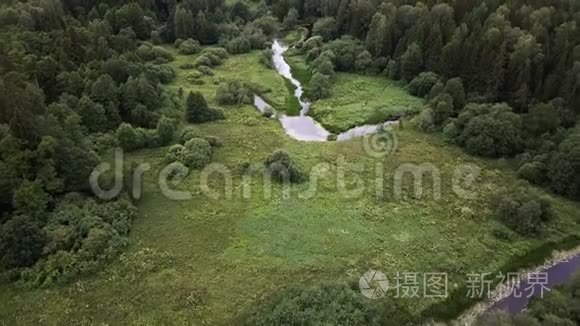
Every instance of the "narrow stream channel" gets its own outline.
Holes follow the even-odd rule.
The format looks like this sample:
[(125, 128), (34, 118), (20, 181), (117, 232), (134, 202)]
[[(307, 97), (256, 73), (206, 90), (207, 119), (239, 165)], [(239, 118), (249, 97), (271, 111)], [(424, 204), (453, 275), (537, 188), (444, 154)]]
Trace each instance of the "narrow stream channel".
[[(303, 87), (299, 81), (293, 77), (290, 67), (284, 58), (283, 54), (288, 48), (282, 45), (278, 40), (274, 40), (272, 47), (273, 55), (272, 59), (276, 70), (279, 74), (290, 81), (295, 87), (294, 95), (298, 100), (301, 108), (299, 116), (289, 116), (282, 114), (277, 115), (287, 135), (299, 141), (316, 141), (320, 142), (327, 141), (331, 133), (324, 128), (323, 126), (308, 115), (310, 109), (311, 103), (302, 100), (302, 96), (304, 92)], [(375, 133), (379, 130), (381, 124), (375, 125), (365, 125), (356, 127), (337, 135), (336, 140), (343, 141), (362, 136)], [(254, 96), (254, 105), (262, 112), (272, 108), (264, 99), (257, 95)], [(396, 121), (384, 122), (384, 126), (396, 123)]]

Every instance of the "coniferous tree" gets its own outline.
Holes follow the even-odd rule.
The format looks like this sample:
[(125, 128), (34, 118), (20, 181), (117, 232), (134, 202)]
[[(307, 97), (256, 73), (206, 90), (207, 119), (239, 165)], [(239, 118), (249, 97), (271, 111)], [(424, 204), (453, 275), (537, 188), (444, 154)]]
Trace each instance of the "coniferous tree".
[(423, 56), (422, 51), (418, 44), (414, 43), (410, 45), (401, 58), (401, 74), (403, 78), (407, 81), (411, 81), (415, 77), (422, 71), (423, 67)]
[(370, 24), (365, 43), (366, 47), (373, 55), (378, 56), (385, 54), (384, 48), (385, 41), (387, 37), (386, 35), (387, 29), (386, 17), (381, 13), (379, 12), (374, 14), (372, 20)]

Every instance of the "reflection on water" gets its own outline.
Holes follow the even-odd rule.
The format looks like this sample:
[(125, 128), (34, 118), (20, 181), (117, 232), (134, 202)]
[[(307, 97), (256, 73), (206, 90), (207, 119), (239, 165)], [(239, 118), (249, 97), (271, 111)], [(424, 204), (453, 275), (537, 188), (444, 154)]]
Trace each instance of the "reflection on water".
[[(273, 61), (275, 68), (280, 75), (287, 79), (295, 86), (295, 90), (294, 94), (300, 103), (301, 108), (299, 116), (288, 116), (281, 114), (277, 115), (286, 133), (291, 137), (300, 141), (327, 141), (331, 133), (311, 117), (307, 116), (311, 103), (302, 100), (302, 96), (304, 92), (301, 83), (292, 76), (291, 69), (285, 60), (283, 55), (287, 48), (281, 44), (278, 40), (274, 40), (272, 47), (273, 53)], [(339, 141), (343, 141), (370, 134), (376, 133), (381, 125), (389, 125), (397, 122), (391, 121), (383, 124), (358, 126), (340, 134), (335, 138)], [(254, 104), (260, 112), (264, 113), (269, 108), (275, 112), (261, 96), (254, 95)]]

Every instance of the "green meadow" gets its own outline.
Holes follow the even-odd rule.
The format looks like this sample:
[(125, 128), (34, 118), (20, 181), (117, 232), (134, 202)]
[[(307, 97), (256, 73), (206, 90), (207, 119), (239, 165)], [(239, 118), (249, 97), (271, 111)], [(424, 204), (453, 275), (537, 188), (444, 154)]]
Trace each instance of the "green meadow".
[[(495, 191), (519, 181), (508, 162), (476, 158), (434, 136), (417, 131), (405, 123), (405, 128), (391, 127), (397, 146), (393, 151), (378, 155), (369, 149), (369, 138), (340, 142), (309, 143), (296, 141), (286, 136), (277, 120), (263, 118), (251, 105), (225, 108), (226, 120), (197, 125), (202, 134), (220, 137), (225, 144), (215, 152), (213, 161), (226, 169), (232, 181), (230, 188), (218, 172), (205, 177), (200, 171), (193, 171), (175, 188), (191, 193), (191, 200), (175, 201), (164, 196), (157, 183), (166, 148), (137, 151), (129, 155), (128, 161), (151, 164), (152, 168), (145, 176), (143, 196), (138, 205), (140, 216), (134, 223), (129, 249), (99, 273), (72, 283), (37, 289), (3, 285), (0, 289), (0, 318), (5, 325), (28, 324), (64, 325), (71, 324), (184, 325), (235, 324), (238, 317), (291, 284), (314, 284), (324, 281), (355, 281), (371, 267), (393, 277), (397, 271), (448, 273), (450, 287), (466, 282), (466, 274), (474, 271), (494, 272), (513, 257), (545, 242), (580, 234), (578, 210), (580, 205), (546, 193), (559, 216), (539, 239), (528, 239), (515, 234), (492, 217)], [(331, 98), (314, 103), (312, 114), (327, 128), (338, 131), (373, 121), (379, 106), (383, 118), (420, 106), (421, 100), (407, 95), (405, 90), (384, 78), (338, 73), (333, 86)], [(193, 60), (195, 56), (178, 56), (173, 64), (179, 76), (169, 89), (200, 90), (213, 106), (216, 87), (231, 77), (258, 85), (267, 101), (277, 108), (285, 106), (289, 93), (282, 77), (259, 63), (259, 51), (248, 54), (232, 56), (214, 70), (215, 76), (203, 76), (204, 85), (195, 85), (186, 80), (190, 70), (178, 69), (179, 65)], [(312, 181), (285, 188), (279, 185), (268, 186), (262, 177), (262, 163), (271, 152), (280, 147), (288, 151), (302, 169), (310, 174)], [(401, 196), (396, 195), (394, 177), (401, 165), (430, 163), (440, 173), (441, 185), (440, 199), (433, 192), (434, 176), (425, 176), (423, 196), (415, 194), (412, 179), (408, 173), (403, 179)], [(478, 167), (481, 171), (473, 183), (463, 185), (473, 196), (459, 196), (453, 189), (453, 177), (457, 167), (467, 164)], [(405, 300), (410, 314), (416, 316), (439, 299)], [(245, 181), (239, 170), (246, 164), (255, 164), (256, 174)], [(209, 196), (202, 186), (204, 177), (213, 195)]]
[(327, 129), (335, 133), (343, 132), (353, 127), (366, 124), (376, 124), (390, 119), (394, 119), (419, 110), (423, 104), (423, 100), (407, 93), (405, 89), (398, 84), (381, 76), (371, 76), (348, 73), (337, 73), (331, 89), (331, 97), (317, 101), (312, 108), (311, 115), (316, 119)]

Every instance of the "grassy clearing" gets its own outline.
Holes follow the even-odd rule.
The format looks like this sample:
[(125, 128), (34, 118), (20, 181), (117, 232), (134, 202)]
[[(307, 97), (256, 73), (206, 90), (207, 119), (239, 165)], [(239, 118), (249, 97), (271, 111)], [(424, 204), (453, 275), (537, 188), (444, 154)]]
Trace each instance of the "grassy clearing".
[(418, 110), (422, 105), (422, 100), (410, 95), (396, 83), (381, 76), (368, 76), (346, 73), (337, 73), (332, 88), (332, 94), (330, 98), (317, 101), (312, 106), (311, 115), (327, 129), (335, 133), (345, 131), (353, 127), (365, 124), (373, 124), (399, 117), (404, 114)]
[[(194, 170), (178, 188), (191, 191), (192, 199), (184, 201), (172, 201), (162, 195), (156, 182), (165, 149), (143, 150), (130, 155), (130, 161), (151, 163), (152, 169), (146, 174), (143, 198), (139, 204), (140, 216), (132, 230), (130, 247), (120, 260), (98, 274), (71, 284), (42, 289), (24, 289), (13, 286), (0, 286), (0, 321), (8, 325), (33, 324), (63, 325), (68, 324), (231, 324), (235, 317), (292, 283), (356, 280), (370, 268), (381, 270), (391, 279), (398, 272), (449, 272), (450, 284), (464, 284), (466, 273), (496, 271), (515, 256), (548, 241), (555, 241), (580, 232), (578, 224), (580, 205), (549, 195), (560, 216), (540, 240), (524, 239), (510, 232), (491, 217), (492, 197), (499, 188), (512, 185), (518, 180), (510, 168), (497, 161), (483, 160), (466, 155), (461, 149), (447, 145), (440, 138), (407, 129), (394, 131), (398, 139), (399, 148), (387, 157), (375, 157), (366, 153), (362, 138), (346, 142), (311, 143), (294, 141), (286, 136), (277, 121), (261, 117), (253, 107), (226, 108), (227, 120), (198, 125), (203, 134), (221, 136), (225, 145), (215, 153), (214, 161), (224, 165), (233, 172), (232, 199), (225, 199), (223, 193), (215, 199), (207, 198), (200, 185), (201, 173)], [(250, 180), (251, 198), (242, 197), (243, 182), (237, 171), (244, 162), (259, 164), (276, 148), (285, 148), (303, 169), (318, 177), (316, 191), (309, 198), (310, 183), (292, 185), (289, 199), (284, 199), (282, 186), (274, 186), (270, 197), (263, 195), (264, 182), (259, 176)], [(271, 101), (284, 101), (286, 89), (274, 71), (260, 68), (253, 53), (230, 58), (199, 86), (186, 83), (183, 70), (172, 87), (183, 87), (185, 91), (200, 90), (211, 98), (217, 86), (213, 81), (219, 78), (246, 77), (273, 89), (269, 94)], [(393, 175), (402, 163), (433, 163), (441, 173), (441, 200), (434, 199), (427, 177), (424, 196), (420, 199), (413, 194), (411, 180), (405, 179), (402, 198), (395, 199)], [(452, 190), (452, 178), (456, 165), (474, 163), (483, 170), (470, 189), (477, 192), (472, 199), (460, 199)], [(345, 198), (337, 184), (337, 175), (342, 169), (347, 190), (362, 182), (366, 187), (358, 197)], [(417, 316), (437, 299), (417, 299), (408, 301), (410, 313)], [(216, 191), (224, 187), (223, 178), (214, 173), (209, 178), (209, 186)], [(377, 178), (384, 181), (384, 196), (377, 198), (375, 188)], [(509, 235), (507, 241), (493, 236), (498, 229)]]
[(249, 53), (229, 57), (223, 64), (212, 68), (215, 76), (205, 76), (203, 79), (203, 85), (196, 85), (187, 80), (188, 75), (194, 72), (195, 69), (184, 70), (177, 67), (183, 64), (193, 62), (197, 56), (180, 55), (171, 47), (167, 47), (174, 55), (176, 59), (172, 64), (177, 73), (177, 79), (169, 86), (174, 89), (182, 88), (185, 90), (195, 90), (203, 93), (209, 103), (216, 105), (215, 100), (215, 92), (219, 84), (231, 79), (236, 79), (251, 84), (260, 95), (269, 103), (277, 108), (285, 108), (291, 96), (288, 93), (284, 78), (280, 76), (273, 70), (266, 67), (259, 62), (260, 55), (260, 51), (253, 51)]

